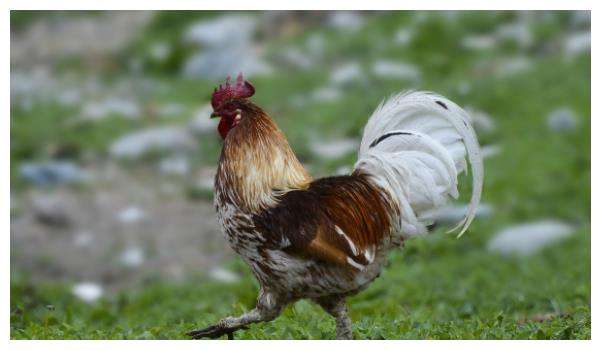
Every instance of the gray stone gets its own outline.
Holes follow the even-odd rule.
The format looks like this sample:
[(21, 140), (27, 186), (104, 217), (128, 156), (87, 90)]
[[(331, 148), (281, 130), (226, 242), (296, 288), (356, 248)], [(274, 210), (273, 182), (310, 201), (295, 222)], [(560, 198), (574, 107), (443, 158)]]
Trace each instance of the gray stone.
[(164, 126), (146, 129), (122, 136), (111, 144), (109, 150), (111, 155), (116, 158), (135, 159), (154, 151), (165, 152), (180, 152), (194, 150), (197, 146), (197, 142), (193, 137), (185, 128), (177, 126)]
[(508, 227), (495, 234), (488, 244), (488, 249), (497, 252), (504, 254), (515, 254), (525, 256), (534, 254), (545, 247), (558, 242), (574, 233), (574, 227), (563, 222), (555, 220), (543, 220), (534, 222)]

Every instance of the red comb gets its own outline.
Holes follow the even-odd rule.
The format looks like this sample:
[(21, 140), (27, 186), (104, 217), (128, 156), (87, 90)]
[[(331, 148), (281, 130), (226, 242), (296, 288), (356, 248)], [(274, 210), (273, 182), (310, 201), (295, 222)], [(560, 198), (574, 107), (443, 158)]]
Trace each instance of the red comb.
[(255, 90), (253, 86), (250, 82), (244, 80), (241, 72), (238, 76), (234, 85), (230, 84), (231, 78), (229, 75), (227, 78), (224, 86), (220, 84), (218, 88), (215, 88), (214, 92), (212, 95), (211, 103), (213, 108), (214, 109), (218, 108), (221, 104), (228, 100), (235, 98), (246, 98), (250, 97), (254, 94)]

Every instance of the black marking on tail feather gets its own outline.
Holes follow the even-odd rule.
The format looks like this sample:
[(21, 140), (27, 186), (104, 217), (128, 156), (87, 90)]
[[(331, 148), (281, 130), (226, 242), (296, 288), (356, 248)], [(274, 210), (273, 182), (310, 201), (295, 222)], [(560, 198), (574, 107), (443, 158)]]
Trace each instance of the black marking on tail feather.
[(381, 142), (388, 138), (392, 136), (399, 135), (413, 135), (412, 133), (408, 132), (403, 132), (397, 131), (399, 132), (392, 132), (385, 134), (381, 136), (375, 140), (370, 144), (369, 148), (372, 148)]
[(445, 103), (444, 103), (441, 101), (437, 101), (439, 100), (435, 101), (435, 103), (436, 103), (444, 108), (444, 109), (448, 110), (448, 108)]

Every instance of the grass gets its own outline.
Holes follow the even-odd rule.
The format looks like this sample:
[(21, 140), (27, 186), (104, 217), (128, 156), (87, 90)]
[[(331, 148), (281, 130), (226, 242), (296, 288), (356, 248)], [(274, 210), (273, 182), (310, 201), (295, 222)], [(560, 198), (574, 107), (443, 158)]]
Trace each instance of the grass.
[[(466, 236), (459, 240), (441, 232), (408, 242), (404, 250), (394, 252), (381, 277), (365, 291), (349, 300), (355, 338), (365, 339), (591, 339), (590, 234), (591, 193), (590, 160), (590, 53), (569, 59), (559, 54), (544, 55), (545, 43), (562, 35), (568, 23), (567, 12), (555, 13), (555, 21), (538, 21), (534, 26), (535, 44), (525, 51), (510, 41), (483, 53), (464, 49), (457, 39), (465, 35), (487, 33), (517, 16), (513, 13), (466, 12), (453, 22), (436, 13), (420, 21), (407, 12), (377, 14), (367, 22), (364, 29), (354, 34), (316, 27), (292, 37), (271, 40), (266, 50), (273, 56), (286, 47), (304, 47), (307, 38), (320, 33), (328, 42), (320, 64), (307, 71), (283, 69), (270, 76), (252, 79), (258, 91), (254, 99), (274, 116), (302, 160), (310, 164), (317, 175), (327, 175), (342, 164), (353, 165), (354, 155), (333, 161), (322, 161), (307, 149), (313, 132), (318, 138), (358, 137), (369, 114), (385, 95), (408, 88), (437, 91), (462, 105), (470, 105), (490, 113), (496, 119), (497, 130), (480, 138), (481, 144), (499, 144), (504, 152), (485, 161), (485, 183), (483, 201), (493, 205), (496, 213), (489, 219), (476, 221)], [(11, 339), (182, 339), (185, 331), (252, 309), (258, 286), (243, 263), (236, 259), (230, 266), (244, 277), (236, 284), (218, 284), (201, 275), (176, 284), (156, 278), (133, 290), (124, 290), (89, 306), (73, 297), (68, 283), (46, 284), (32, 281), (18, 266), (12, 266), (11, 287)], [(11, 120), (11, 190), (26, 190), (15, 170), (22, 161), (49, 158), (48, 145), (71, 144), (82, 153), (89, 151), (105, 156), (108, 144), (118, 135), (146, 126), (174, 121), (150, 120), (126, 121), (116, 117), (85, 125), (69, 122), (76, 112), (45, 101), (26, 111), (13, 105)], [(289, 96), (308, 93), (327, 83), (330, 67), (346, 60), (358, 61), (364, 68), (378, 58), (398, 59), (422, 66), (422, 79), (417, 82), (386, 80), (369, 75), (365, 82), (344, 87), (342, 100), (334, 102), (309, 102), (300, 107), (289, 104)], [(510, 224), (551, 217), (567, 221), (580, 228), (573, 236), (530, 257), (502, 257), (486, 250), (486, 243), (494, 233)], [(321, 339), (334, 337), (334, 321), (310, 302), (302, 301), (287, 308), (279, 319), (237, 333), (237, 339)], [(154, 103), (177, 102), (192, 110), (205, 102), (215, 82), (181, 79), (171, 74), (173, 60), (163, 72), (160, 65), (151, 65), (155, 81), (169, 87), (146, 97)], [(497, 59), (522, 55), (531, 59), (531, 66), (517, 75), (499, 76), (477, 67), (483, 59)], [(572, 132), (554, 133), (546, 127), (546, 115), (562, 105), (574, 109), (581, 124)], [(216, 162), (219, 143), (216, 138), (204, 138), (198, 161), (209, 165)], [(411, 27), (417, 32), (406, 48), (390, 44), (398, 27)], [(128, 52), (142, 55), (153, 41), (150, 34), (136, 42)], [(156, 34), (161, 23), (174, 21), (175, 12), (155, 21), (150, 31)], [(458, 88), (461, 82), (471, 83), (468, 92)], [(470, 188), (460, 188), (464, 199)], [(160, 40), (171, 40), (170, 34), (163, 34)], [(187, 115), (175, 120), (185, 123)], [(190, 193), (191, 197), (207, 195)]]
[[(588, 229), (584, 229), (563, 243), (528, 258), (502, 258), (481, 248), (483, 240), (474, 234), (460, 240), (441, 233), (411, 241), (404, 250), (392, 254), (390, 264), (379, 279), (365, 291), (349, 300), (354, 334), (356, 339), (590, 339), (590, 235)], [(253, 308), (257, 286), (244, 265), (238, 262), (233, 267), (241, 271), (245, 277), (239, 282), (232, 284), (220, 284), (198, 277), (182, 284), (172, 284), (159, 281), (149, 282), (136, 291), (124, 291), (91, 306), (74, 298), (64, 284), (42, 285), (29, 283), (24, 276), (14, 276), (11, 287), (11, 338), (20, 339), (185, 339), (184, 332), (197, 327), (204, 327), (226, 316), (239, 314)], [(318, 307), (305, 300), (286, 308), (279, 318), (269, 324), (257, 324), (236, 334), (237, 339), (326, 339), (335, 337), (333, 320)], [(486, 229), (488, 223), (476, 225), (478, 229)]]

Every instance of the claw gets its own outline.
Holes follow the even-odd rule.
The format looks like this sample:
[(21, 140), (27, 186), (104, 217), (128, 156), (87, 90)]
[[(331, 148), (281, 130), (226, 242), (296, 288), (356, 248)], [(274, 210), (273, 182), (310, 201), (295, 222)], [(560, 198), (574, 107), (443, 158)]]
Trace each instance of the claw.
[(233, 335), (235, 331), (242, 329), (248, 329), (248, 326), (229, 327), (225, 327), (218, 325), (213, 325), (208, 327), (201, 329), (194, 330), (186, 333), (186, 335), (192, 337), (193, 339), (197, 339), (208, 338), (215, 339), (227, 334), (229, 340), (234, 339)]

